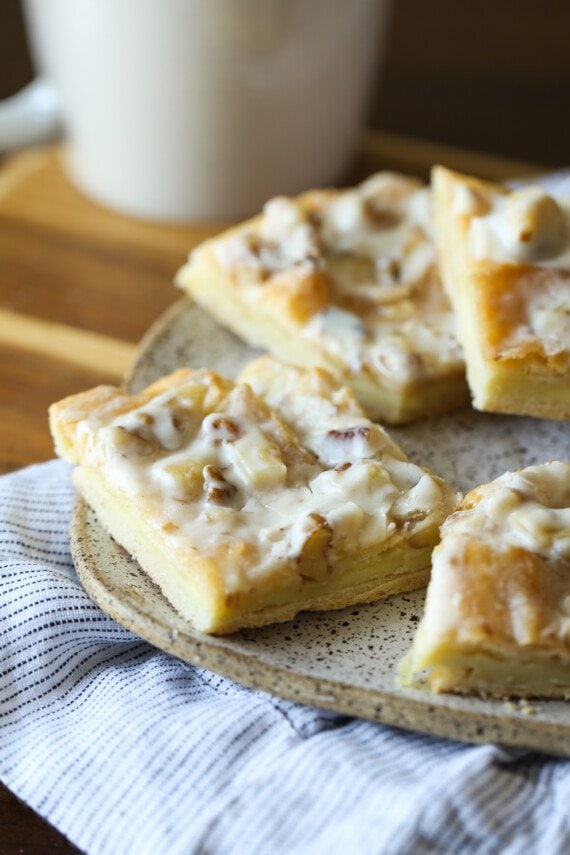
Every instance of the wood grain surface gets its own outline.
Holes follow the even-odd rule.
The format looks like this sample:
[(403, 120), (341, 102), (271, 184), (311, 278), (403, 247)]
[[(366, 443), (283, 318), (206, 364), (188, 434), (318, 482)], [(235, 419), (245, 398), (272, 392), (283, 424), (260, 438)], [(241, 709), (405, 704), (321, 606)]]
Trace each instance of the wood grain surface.
[[(45, 413), (51, 401), (100, 383), (117, 382), (130, 363), (137, 341), (163, 310), (180, 296), (171, 283), (174, 273), (192, 247), (227, 224), (196, 224), (183, 227), (151, 224), (120, 216), (89, 202), (72, 187), (63, 174), (61, 151), (56, 146), (22, 153), (4, 162), (0, 177), (0, 473), (54, 456)], [(476, 172), (483, 177), (510, 177), (538, 170), (535, 166), (380, 134), (365, 138), (354, 168), (354, 177), (361, 177), (379, 168), (392, 168), (427, 176), (430, 164), (437, 161)], [(0, 855), (77, 852), (74, 847), (0, 785)]]

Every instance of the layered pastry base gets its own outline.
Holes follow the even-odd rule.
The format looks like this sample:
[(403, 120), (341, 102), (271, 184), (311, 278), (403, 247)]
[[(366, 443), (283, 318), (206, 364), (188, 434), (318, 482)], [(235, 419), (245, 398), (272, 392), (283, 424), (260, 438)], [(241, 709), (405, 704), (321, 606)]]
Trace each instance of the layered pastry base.
[(459, 336), (464, 349), (469, 383), (475, 408), (494, 412), (532, 415), (547, 418), (570, 419), (570, 199), (556, 200), (536, 186), (513, 191), (435, 167), (433, 185), (436, 236), (444, 284), (457, 316)]
[(303, 366), (321, 366), (352, 388), (371, 417), (398, 424), (453, 409), (468, 400), (462, 353), (455, 336), (455, 321), (440, 283), (432, 235), (430, 191), (420, 181), (391, 173), (378, 173), (353, 190), (310, 191), (296, 198), (277, 197), (267, 203), (261, 215), (197, 247), (175, 281), (217, 319), (248, 342), (266, 348), (283, 362)]
[(291, 619), (298, 611), (332, 609), (419, 587), (427, 582), (432, 548), (439, 540), (439, 526), (455, 503), (449, 487), (428, 471), (410, 462), (382, 428), (368, 420), (350, 391), (339, 386), (326, 371), (286, 368), (265, 357), (248, 367), (242, 380), (234, 383), (208, 371), (180, 370), (135, 395), (105, 385), (54, 404), (49, 415), (58, 455), (78, 465), (74, 473), (76, 485), (109, 533), (132, 554), (177, 610), (199, 630), (216, 634)]
[(424, 612), (412, 648), (401, 669), (403, 684), (412, 685), (422, 677), (435, 692), (454, 692), (502, 697), (570, 697), (570, 463), (552, 462), (505, 475), (469, 493), (454, 514), (443, 524), (441, 544), (434, 550), (432, 574)]

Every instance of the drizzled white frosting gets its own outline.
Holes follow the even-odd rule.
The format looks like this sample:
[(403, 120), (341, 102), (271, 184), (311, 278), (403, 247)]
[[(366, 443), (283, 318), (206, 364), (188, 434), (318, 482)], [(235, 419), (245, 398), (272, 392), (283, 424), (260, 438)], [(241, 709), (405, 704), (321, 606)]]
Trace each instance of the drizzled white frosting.
[(461, 351), (455, 337), (455, 321), (439, 286), (433, 237), (430, 190), (414, 180), (390, 173), (378, 173), (354, 189), (318, 197), (311, 215), (302, 200), (279, 197), (267, 203), (256, 231), (241, 230), (216, 247), (219, 263), (232, 273), (245, 301), (255, 304), (268, 277), (286, 270), (291, 276), (318, 269), (328, 273), (331, 306), (309, 318), (300, 331), (302, 336), (315, 341), (347, 367), (349, 376), (365, 369), (399, 385), (409, 383), (462, 363)]
[(521, 472), (507, 473), (484, 488), (483, 498), (472, 509), (459, 511), (447, 520), (443, 527), (444, 543), (449, 546), (453, 537), (474, 536), (491, 544), (494, 550), (499, 551), (513, 547), (521, 547), (552, 561), (562, 560), (568, 562), (570, 571), (570, 464), (555, 462), (527, 468)]
[(565, 279), (554, 276), (546, 283), (541, 283), (541, 287), (530, 287), (530, 283), (522, 277), (518, 284), (518, 291), (524, 307), (524, 321), (518, 325), (508, 339), (508, 346), (516, 346), (535, 339), (539, 340), (546, 355), (550, 356), (570, 350), (570, 283)]
[[(556, 200), (537, 187), (528, 187), (506, 195), (498, 195), (489, 201), (490, 209), (482, 215), (473, 216), (469, 228), (469, 246), (472, 256), (478, 260), (487, 259), (503, 263), (531, 264), (547, 268), (570, 269), (570, 199)], [(469, 189), (462, 186), (456, 189), (462, 198), (470, 193)], [(461, 200), (456, 198), (457, 205), (461, 205)]]
[[(249, 387), (237, 385), (227, 394), (220, 409), (206, 413), (195, 402), (199, 396), (177, 394), (182, 390), (171, 390), (105, 424), (95, 415), (78, 428), (85, 434), (97, 429), (96, 441), (87, 444), (85, 464), (101, 468), (110, 482), (134, 499), (143, 495), (157, 510), (157, 522), (175, 543), (195, 545), (201, 552), (215, 556), (221, 544), (242, 541), (251, 545), (258, 557), (247, 566), (228, 563), (226, 585), (229, 593), (248, 585), (254, 575), (272, 572), (286, 564), (296, 573), (299, 558), (319, 519), (331, 530), (330, 557), (348, 548), (352, 553), (373, 543), (392, 544), (441, 522), (450, 504), (450, 493), (438, 479), (406, 460), (382, 429), (367, 420), (357, 408), (341, 411), (333, 402), (323, 400), (312, 427), (309, 420), (300, 421), (296, 439), (279, 424), (268, 410), (261, 411)], [(297, 394), (296, 405), (287, 412), (289, 424), (294, 424), (296, 410), (308, 412)]]

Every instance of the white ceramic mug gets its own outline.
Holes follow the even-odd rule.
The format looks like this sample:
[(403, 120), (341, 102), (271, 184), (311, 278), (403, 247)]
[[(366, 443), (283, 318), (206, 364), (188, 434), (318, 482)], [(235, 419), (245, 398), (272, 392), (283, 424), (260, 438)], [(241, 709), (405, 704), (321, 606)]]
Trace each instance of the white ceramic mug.
[(377, 62), (388, 0), (25, 0), (26, 19), (40, 79), (13, 100), (0, 106), (0, 148), (49, 136), (60, 118), (68, 141), (66, 164), (74, 182), (91, 197), (122, 212), (152, 219), (180, 221), (196, 218), (235, 217), (257, 210), (269, 196), (337, 182), (347, 167), (362, 122), (370, 85)]

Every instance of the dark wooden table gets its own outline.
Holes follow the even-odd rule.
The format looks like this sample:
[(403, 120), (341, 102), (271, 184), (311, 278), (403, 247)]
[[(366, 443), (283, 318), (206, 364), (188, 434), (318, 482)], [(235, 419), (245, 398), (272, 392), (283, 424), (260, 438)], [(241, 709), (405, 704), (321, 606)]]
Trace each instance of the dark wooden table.
[[(148, 327), (179, 295), (171, 283), (174, 272), (184, 260), (190, 248), (220, 229), (222, 225), (160, 226), (118, 216), (91, 203), (74, 190), (62, 173), (60, 149), (53, 147), (22, 153), (4, 162), (0, 174), (0, 472), (7, 472), (54, 456), (45, 413), (50, 402), (102, 382), (118, 382), (132, 360), (136, 344)], [(431, 163), (439, 162), (490, 178), (511, 177), (536, 171), (536, 166), (383, 134), (372, 134), (363, 140), (354, 169), (354, 178), (362, 177), (379, 168), (397, 169), (427, 177)], [(78, 851), (69, 842), (0, 784), (0, 855), (66, 853)]]

